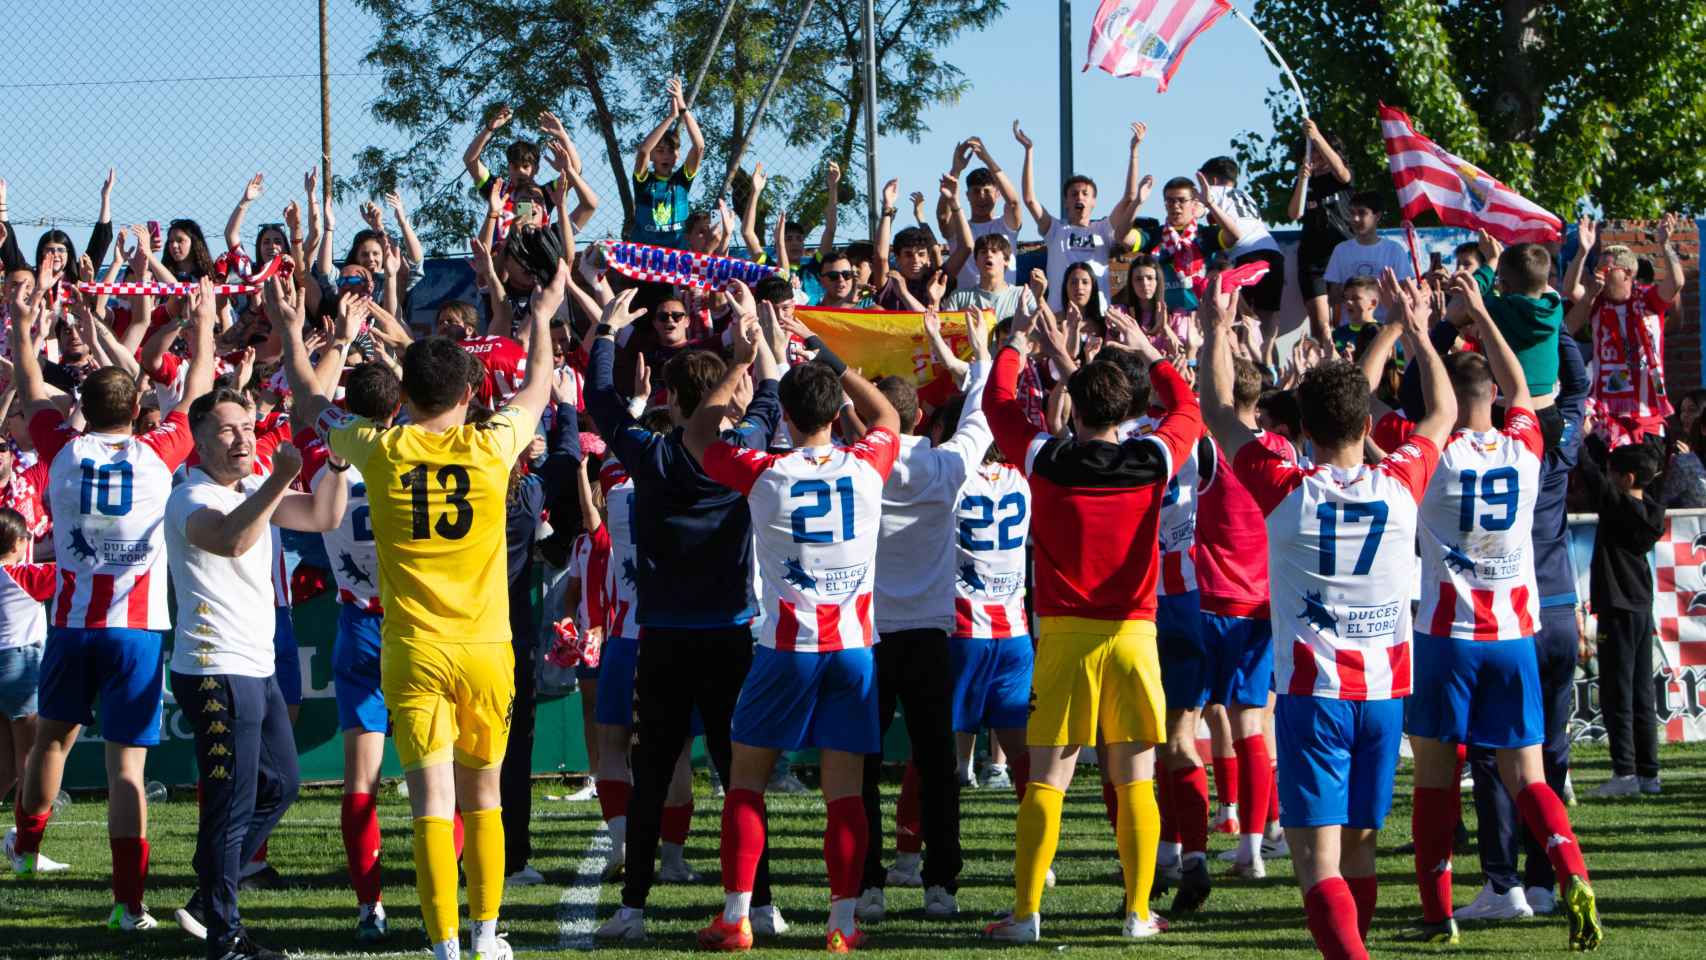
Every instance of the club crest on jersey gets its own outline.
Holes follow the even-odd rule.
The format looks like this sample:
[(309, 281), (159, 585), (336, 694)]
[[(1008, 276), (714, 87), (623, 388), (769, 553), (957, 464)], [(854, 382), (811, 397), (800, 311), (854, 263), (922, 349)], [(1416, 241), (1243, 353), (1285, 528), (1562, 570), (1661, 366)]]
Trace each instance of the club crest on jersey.
[(71, 530), (71, 541), (70, 548), (73, 553), (79, 557), (92, 562), (96, 559), (96, 551), (93, 545), (89, 543), (81, 528), (73, 526)]
[(960, 566), (958, 576), (959, 580), (966, 585), (967, 589), (977, 592), (982, 592), (987, 589), (985, 583), (973, 564), (967, 563)]
[(816, 590), (818, 581), (802, 567), (801, 561), (796, 558), (790, 558), (785, 561), (785, 568), (784, 581), (803, 590)]
[(622, 570), (621, 575), (623, 582), (631, 586), (636, 586), (637, 573), (635, 564), (632, 558), (624, 558), (622, 564)]
[(1337, 620), (1324, 603), (1320, 592), (1307, 592), (1304, 597), (1304, 608), (1302, 614), (1303, 619), (1320, 632), (1336, 634)]
[(1444, 563), (1458, 572), (1466, 574), (1474, 572), (1476, 566), (1474, 561), (1466, 555), (1460, 547), (1456, 545), (1448, 546), (1444, 559)]
[(352, 555), (346, 552), (339, 552), (340, 572), (353, 583), (364, 583), (372, 587), (373, 582), (370, 576), (365, 573), (356, 563)]

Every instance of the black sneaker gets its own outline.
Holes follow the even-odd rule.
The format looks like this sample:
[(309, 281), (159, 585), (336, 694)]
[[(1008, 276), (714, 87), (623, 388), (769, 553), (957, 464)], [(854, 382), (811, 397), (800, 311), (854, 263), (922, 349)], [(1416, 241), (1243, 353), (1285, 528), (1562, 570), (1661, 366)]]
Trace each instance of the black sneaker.
[(286, 954), (259, 945), (245, 932), (240, 932), (229, 943), (223, 953), (209, 953), (210, 960), (289, 960)]
[(1398, 933), (1394, 939), (1405, 942), (1443, 944), (1459, 944), (1459, 932), (1454, 918), (1447, 918), (1439, 922), (1420, 921)]
[(1212, 882), (1204, 858), (1193, 858), (1192, 862), (1183, 868), (1176, 893), (1170, 911), (1175, 914), (1195, 911), (1207, 900), (1212, 888)]
[(239, 883), (239, 890), (247, 891), (288, 889), (290, 885), (271, 864), (263, 864), (259, 870), (241, 879)]

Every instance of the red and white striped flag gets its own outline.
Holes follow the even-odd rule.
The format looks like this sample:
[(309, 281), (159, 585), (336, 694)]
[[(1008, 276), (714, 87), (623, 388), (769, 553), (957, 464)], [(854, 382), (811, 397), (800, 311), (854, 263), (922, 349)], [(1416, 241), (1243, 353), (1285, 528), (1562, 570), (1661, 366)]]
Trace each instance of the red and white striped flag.
[(1381, 104), (1379, 116), (1394, 184), (1402, 207), (1402, 217), (1410, 221), (1429, 208), (1447, 225), (1484, 230), (1505, 244), (1558, 241), (1563, 224), (1559, 218), (1515, 192), (1479, 168), (1417, 133), (1410, 118), (1404, 112)]
[(1229, 0), (1102, 0), (1092, 26), (1085, 71), (1094, 65), (1115, 76), (1154, 77), (1158, 79), (1158, 93), (1166, 90), (1188, 47), (1196, 38), (1232, 9)]

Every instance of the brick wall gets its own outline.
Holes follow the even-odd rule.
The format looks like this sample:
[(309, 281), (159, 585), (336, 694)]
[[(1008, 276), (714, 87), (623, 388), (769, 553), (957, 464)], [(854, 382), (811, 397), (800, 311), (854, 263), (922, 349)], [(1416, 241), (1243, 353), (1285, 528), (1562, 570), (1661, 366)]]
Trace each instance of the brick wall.
[[(1680, 305), (1675, 308), (1666, 325), (1665, 352), (1665, 367), (1667, 386), (1674, 403), (1683, 392), (1706, 384), (1702, 377), (1701, 346), (1701, 307), (1700, 240), (1693, 220), (1685, 220), (1685, 229), (1672, 240), (1683, 262), (1686, 282)], [(1627, 245), (1638, 255), (1658, 262), (1659, 254), (1653, 231), (1656, 222), (1615, 220), (1602, 223), (1601, 228), (1602, 243)]]

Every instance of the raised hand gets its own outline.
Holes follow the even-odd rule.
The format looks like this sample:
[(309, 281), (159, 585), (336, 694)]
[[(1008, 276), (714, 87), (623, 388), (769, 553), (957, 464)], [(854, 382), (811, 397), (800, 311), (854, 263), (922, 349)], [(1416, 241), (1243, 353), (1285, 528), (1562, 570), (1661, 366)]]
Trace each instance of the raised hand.
[(637, 319), (649, 312), (645, 309), (636, 310), (632, 308), (632, 303), (638, 291), (633, 287), (616, 295), (604, 308), (600, 322), (610, 327), (614, 333), (630, 325)]
[(471, 266), (477, 277), (483, 278), (492, 271), (493, 265), (488, 248), (477, 237), (469, 239), (469, 245), (471, 256)]
[(494, 132), (509, 123), (513, 117), (512, 109), (506, 104), (500, 104), (497, 110), (488, 121), (486, 127), (488, 131)]
[(284, 477), (294, 477), (300, 472), (303, 462), (300, 450), (295, 443), (286, 442), (279, 445), (272, 455), (272, 473)]
[(945, 175), (940, 179), (939, 190), (942, 198), (951, 204), (957, 202), (960, 184), (957, 177), (950, 175)]
[(748, 317), (756, 318), (758, 314), (758, 309), (756, 301), (751, 289), (742, 281), (738, 279), (729, 279), (723, 291), (735, 313), (737, 319), (743, 320)]
[(276, 276), (267, 281), (262, 290), (264, 310), (275, 329), (299, 331), (303, 322), (302, 294), (295, 284), (283, 278)]
[(1136, 149), (1141, 143), (1145, 137), (1147, 132), (1147, 124), (1141, 121), (1135, 121), (1130, 124), (1131, 136), (1130, 143), (1131, 149)]
[(764, 166), (762, 162), (755, 163), (755, 165), (750, 178), (751, 182), (751, 188), (755, 195), (761, 194), (767, 182), (767, 177), (764, 171)]
[(218, 318), (217, 296), (214, 292), (212, 282), (204, 276), (191, 291), (189, 297), (189, 304), (192, 321), (197, 328), (205, 327), (211, 329), (216, 325)]
[(110, 203), (111, 196), (116, 182), (116, 169), (110, 166), (100, 191), (100, 197), (103, 208), (106, 208)]
[(1013, 122), (1012, 131), (1015, 139), (1024, 149), (1029, 150), (1033, 148), (1033, 142), (1025, 133), (1021, 128), (1019, 121), (1017, 119)]
[(651, 377), (649, 369), (642, 352), (635, 355), (634, 379), (632, 385), (633, 389), (630, 396), (642, 398), (651, 396)]
[(923, 221), (924, 217), (925, 199), (924, 194), (919, 191), (914, 191), (909, 196), (915, 220)]
[(898, 196), (899, 187), (897, 179), (891, 179), (885, 183), (882, 189), (882, 199), (884, 209), (890, 209), (894, 207)]
[(264, 190), (264, 174), (257, 172), (246, 184), (243, 195), (243, 202), (252, 203), (260, 198)]
[(987, 362), (989, 358), (989, 338), (990, 330), (984, 310), (974, 307), (966, 310), (965, 317), (968, 338), (971, 343), (974, 361)]
[(553, 404), (572, 404), (577, 401), (576, 376), (573, 370), (565, 366), (553, 371), (551, 383), (551, 397)]
[(666, 86), (671, 102), (672, 113), (679, 115), (687, 112), (683, 86), (678, 76), (671, 76)]
[(931, 302), (927, 306), (933, 307), (939, 304), (942, 298), (946, 294), (949, 278), (944, 270), (939, 269), (934, 272), (928, 286), (928, 292), (931, 298)]
[(377, 233), (383, 233), (384, 229), (383, 220), (383, 211), (378, 205), (368, 201), (364, 201), (359, 208), (361, 217), (368, 227)]
[(737, 363), (750, 364), (754, 361), (757, 355), (762, 334), (756, 316), (747, 316), (743, 315), (734, 326), (733, 333), (734, 357)]
[(1045, 295), (1049, 285), (1046, 272), (1041, 268), (1033, 267), (1030, 272), (1027, 283), (1037, 301), (1041, 302)]
[(1657, 243), (1662, 246), (1668, 243), (1681, 227), (1681, 219), (1676, 212), (1667, 212), (1662, 219), (1657, 229)]
[(1580, 247), (1584, 252), (1595, 249), (1598, 243), (1598, 224), (1592, 216), (1584, 214), (1578, 221), (1578, 239)]
[(950, 175), (957, 177), (969, 164), (974, 152), (969, 139), (956, 145), (951, 162)]
[(317, 190), (318, 174), (318, 168), (310, 168), (304, 175), (303, 181), (305, 192), (311, 202), (318, 198)]
[(842, 175), (842, 171), (838, 163), (832, 160), (826, 165), (825, 180), (826, 191), (832, 200), (839, 199), (839, 185)]
[(1413, 277), (1399, 281), (1393, 270), (1386, 268), (1381, 276), (1381, 288), (1388, 301), (1398, 308), (1405, 333), (1414, 337), (1425, 337), (1431, 310), (1429, 299), (1421, 290)]
[(293, 199), (283, 209), (282, 217), (292, 237), (300, 235), (301, 211), (299, 204)]

